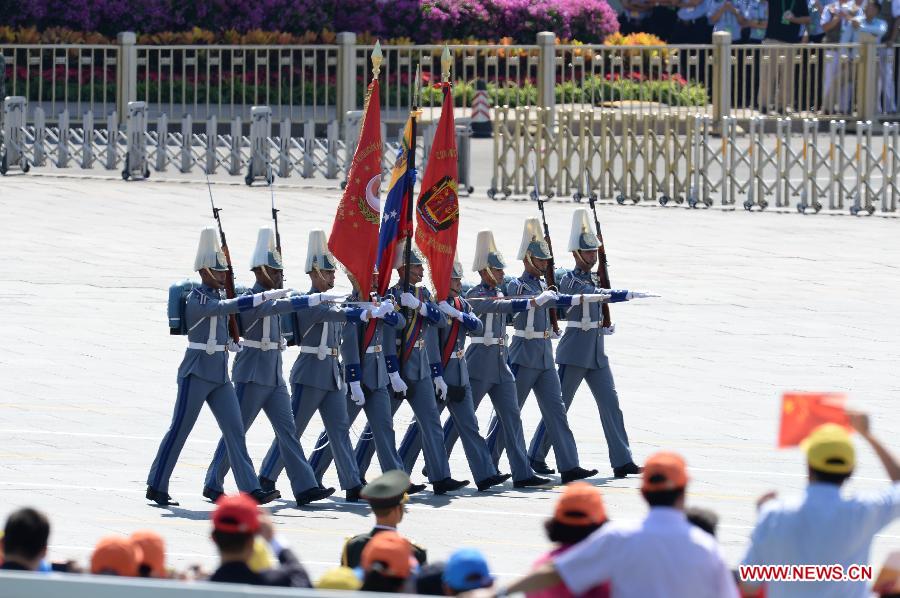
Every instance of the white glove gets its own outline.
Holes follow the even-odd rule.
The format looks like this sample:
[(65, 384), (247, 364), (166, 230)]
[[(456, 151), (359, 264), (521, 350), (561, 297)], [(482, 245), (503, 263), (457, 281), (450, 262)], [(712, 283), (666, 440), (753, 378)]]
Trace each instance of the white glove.
[(608, 302), (611, 297), (611, 294), (597, 293), (592, 294), (587, 294), (583, 295), (583, 299), (585, 303), (598, 303)]
[(257, 293), (252, 295), (252, 304), (254, 308), (258, 307), (268, 299), (265, 292), (260, 292), (262, 293)]
[(235, 353), (242, 352), (243, 346), (239, 344), (234, 342), (232, 338), (227, 341), (227, 351)]
[(613, 335), (615, 332), (615, 324), (611, 324), (611, 326), (609, 327), (605, 327), (601, 328), (601, 334), (604, 335)]
[(363, 322), (368, 322), (371, 316), (372, 312), (371, 308), (367, 309), (365, 309), (360, 312), (359, 319)]
[(433, 378), (434, 385), (437, 399), (443, 402), (447, 397), (448, 391), (448, 387), (442, 376), (437, 376)]
[(581, 303), (583, 295), (572, 295), (571, 302), (571, 306), (577, 306)]
[(438, 307), (441, 312), (453, 318), (460, 320), (462, 319), (462, 312), (461, 312), (452, 306), (446, 301), (441, 301), (443, 302), (438, 303)]
[(370, 310), (372, 317), (377, 318), (382, 318), (386, 315), (394, 311), (394, 305), (391, 301), (387, 300), (383, 302), (378, 307), (374, 307)]
[(351, 399), (356, 405), (360, 407), (364, 406), (366, 399), (360, 383), (359, 381), (350, 381), (349, 385), (351, 393)]
[(265, 300), (276, 300), (281, 299), (287, 296), (292, 290), (290, 289), (270, 289), (272, 290), (265, 291), (261, 294)]
[(558, 298), (558, 294), (554, 291), (550, 290), (546, 290), (534, 298), (535, 303), (539, 306), (541, 306), (547, 303), (552, 300), (556, 300)]
[(562, 338), (562, 332), (561, 330), (559, 331), (551, 331), (551, 337), (550, 335), (551, 340), (558, 340)]
[(337, 302), (342, 301), (349, 295), (342, 293), (329, 293), (326, 292), (322, 293), (318, 293), (310, 294), (308, 302), (310, 307), (314, 307), (324, 302)]
[(392, 389), (396, 392), (401, 394), (405, 396), (408, 389), (407, 385), (402, 379), (399, 372), (392, 372), (388, 374), (388, 375)]
[(401, 305), (410, 308), (415, 309), (419, 308), (422, 302), (409, 292), (403, 292), (400, 297)]
[(651, 292), (629, 291), (626, 295), (626, 300), (638, 299), (645, 298), (660, 297), (660, 295)]

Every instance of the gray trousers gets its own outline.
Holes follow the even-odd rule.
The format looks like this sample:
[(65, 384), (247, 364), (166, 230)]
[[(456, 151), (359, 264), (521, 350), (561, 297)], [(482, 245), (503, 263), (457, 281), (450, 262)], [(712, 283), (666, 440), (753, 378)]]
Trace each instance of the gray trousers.
[[(368, 392), (363, 386), (366, 398), (365, 406), (361, 407), (351, 402), (347, 404), (349, 423), (353, 423), (361, 411), (365, 411), (368, 424), (366, 429), (368, 436), (363, 435), (374, 440), (375, 448), (381, 468), (383, 472), (396, 469), (403, 469), (403, 464), (397, 452), (395, 436), (393, 427), (391, 399), (386, 388), (380, 388)], [(309, 461), (314, 471), (316, 478), (320, 481), (334, 459), (328, 439), (327, 432), (323, 431), (318, 438), (315, 450), (311, 453)]]
[[(563, 402), (567, 412), (582, 381), (586, 379), (597, 405), (612, 467), (618, 467), (628, 464), (633, 460), (613, 378), (611, 368), (591, 369), (570, 365), (559, 365), (558, 372), (561, 383)], [(529, 458), (534, 462), (545, 462), (550, 446), (550, 440), (542, 420), (536, 430), (529, 447)]]
[[(433, 384), (429, 377), (416, 381), (407, 381), (408, 388), (406, 398), (414, 412), (416, 423), (423, 437), (423, 450), (429, 481), (433, 483), (451, 476), (447, 454), (442, 443), (442, 431), (436, 403)], [(364, 474), (370, 464), (374, 450), (373, 444), (370, 440), (371, 430), (368, 424), (356, 449), (356, 458), (359, 469)], [(396, 413), (402, 403), (401, 400), (391, 399), (392, 413)], [(398, 452), (402, 454), (403, 446)], [(406, 473), (412, 473), (410, 468)]]
[[(251, 383), (236, 383), (235, 388), (245, 431), (249, 429), (262, 409), (264, 410), (273, 428), (278, 446), (295, 496), (318, 485), (312, 469), (306, 459), (295, 432), (295, 426), (291, 408), (291, 401), (286, 385), (274, 386)], [(224, 478), (230, 468), (224, 440), (220, 440), (208, 469), (205, 484), (209, 488), (219, 491), (223, 491)]]
[(251, 492), (259, 487), (254, 468), (246, 447), (245, 437), (238, 400), (231, 382), (213, 383), (191, 375), (178, 380), (178, 392), (172, 422), (162, 441), (148, 475), (148, 485), (160, 492), (168, 492), (170, 477), (187, 438), (195, 424), (204, 403), (208, 403), (221, 431), (230, 462), (234, 463), (234, 474), (238, 488), (243, 492)]
[[(567, 421), (566, 408), (562, 401), (560, 381), (555, 368), (539, 369), (512, 364), (511, 368), (515, 377), (517, 399), (520, 410), (531, 391), (533, 390), (543, 419), (547, 427), (560, 471), (566, 471), (578, 466), (579, 462), (575, 440)], [(496, 463), (502, 453), (505, 442), (503, 427), (498, 425), (496, 415), (491, 421), (491, 430), (488, 437), (488, 444), (492, 451)]]
[[(466, 386), (463, 400), (458, 402), (446, 400), (437, 407), (439, 415), (446, 407), (450, 413), (448, 421), (452, 420), (462, 437), (462, 442), (471, 473), (478, 483), (498, 473), (484, 439), (480, 435), (470, 386)], [(411, 471), (415, 466), (422, 448), (422, 439), (418, 425), (408, 428), (401, 443), (400, 452), (401, 457), (407, 470)]]
[[(531, 478), (534, 474), (526, 456), (524, 436), (516, 392), (515, 383), (511, 381), (494, 384), (480, 380), (470, 378), (470, 388), (473, 400), (473, 411), (477, 409), (485, 395), (489, 396), (498, 419), (493, 420), (494, 427), (501, 425), (505, 433), (503, 439), (506, 444), (507, 453), (514, 481), (521, 481)], [(451, 417), (444, 424), (444, 439), (446, 448), (449, 455), (459, 435), (455, 419)], [(490, 436), (490, 428), (487, 444), (488, 451), (493, 452), (492, 442), (498, 441), (496, 435)]]
[[(353, 457), (351, 444), (349, 438), (349, 422), (347, 412), (345, 390), (326, 390), (300, 384), (292, 384), (292, 408), (294, 416), (296, 437), (301, 437), (313, 415), (319, 411), (330, 441), (335, 458), (341, 488), (346, 490), (360, 485), (360, 475)], [(285, 466), (276, 439), (272, 445), (263, 461), (259, 476), (275, 481)]]

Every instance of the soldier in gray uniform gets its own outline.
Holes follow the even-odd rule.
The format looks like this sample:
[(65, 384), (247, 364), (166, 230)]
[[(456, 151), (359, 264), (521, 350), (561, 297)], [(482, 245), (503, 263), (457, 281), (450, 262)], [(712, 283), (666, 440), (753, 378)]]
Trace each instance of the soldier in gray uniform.
[[(425, 341), (425, 330), (429, 327), (446, 327), (448, 321), (431, 299), (428, 290), (418, 285), (424, 277), (423, 256), (416, 247), (412, 247), (409, 277), (410, 287), (402, 289), (405, 269), (403, 251), (397, 251), (393, 265), (400, 277), (399, 282), (388, 290), (388, 296), (407, 309), (406, 324), (402, 330), (385, 327), (383, 339), (384, 346), (389, 348), (385, 357), (389, 380), (397, 398), (392, 399), (392, 410), (395, 414), (403, 397), (407, 400), (415, 415), (416, 423), (423, 437), (424, 454), (428, 477), (435, 494), (443, 494), (467, 486), (470, 482), (456, 480), (451, 477), (447, 454), (443, 446), (441, 426), (436, 403), (446, 399), (445, 395), (436, 396), (436, 390), (446, 390), (446, 385), (439, 370), (432, 366), (438, 358), (430, 359)], [(361, 470), (365, 472), (372, 455), (371, 443), (360, 441), (356, 455)], [(370, 433), (368, 426), (362, 437)]]
[[(320, 487), (296, 437), (290, 398), (282, 371), (282, 351), (287, 347), (281, 332), (281, 314), (316, 306), (323, 301), (334, 300), (342, 296), (323, 293), (318, 295), (298, 296), (266, 303), (238, 314), (243, 335), (242, 350), (236, 356), (232, 373), (245, 430), (249, 428), (261, 410), (265, 410), (273, 428), (298, 507), (334, 494), (334, 488)], [(258, 293), (282, 287), (282, 261), (274, 241), (274, 231), (267, 226), (259, 230), (257, 243), (250, 263), (257, 282), (249, 293)], [(207, 473), (203, 496), (214, 502), (223, 494), (223, 479), (230, 468), (224, 440), (220, 440)]]
[[(563, 402), (567, 411), (579, 386), (585, 378), (597, 404), (614, 474), (618, 478), (641, 473), (643, 469), (634, 463), (608, 359), (604, 351), (604, 335), (613, 333), (603, 328), (600, 303), (586, 303), (569, 309), (566, 316), (566, 330), (557, 347), (556, 360), (561, 385)], [(568, 250), (572, 251), (576, 264), (575, 270), (567, 271), (558, 281), (560, 292), (572, 295), (585, 294), (611, 294), (610, 302), (619, 302), (649, 296), (647, 293), (601, 289), (590, 274), (598, 259), (599, 240), (587, 210), (582, 208), (574, 211)], [(543, 420), (535, 432), (529, 447), (529, 456), (536, 469), (551, 472), (545, 462), (550, 445)]]
[[(494, 464), (484, 438), (480, 435), (473, 402), (464, 350), (467, 332), (479, 336), (483, 333), (483, 322), (472, 313), (471, 305), (459, 295), (462, 287), (463, 269), (458, 260), (454, 260), (448, 300), (439, 303), (438, 307), (449, 319), (449, 326), (442, 328), (431, 327), (426, 331), (430, 356), (438, 356), (434, 367), (440, 372), (447, 387), (447, 399), (437, 407), (440, 413), (445, 405), (462, 437), (463, 447), (472, 473), (479, 491), (484, 491), (509, 479), (511, 474), (500, 474)], [(421, 437), (418, 426), (409, 426), (401, 444), (400, 453), (407, 470), (411, 470), (415, 465), (422, 447)]]
[(229, 268), (214, 228), (206, 228), (202, 231), (194, 267), (199, 273), (203, 283), (191, 291), (186, 300), (185, 317), (188, 328), (188, 347), (178, 371), (178, 393), (172, 421), (153, 462), (148, 476), (146, 498), (162, 506), (178, 506), (168, 493), (169, 480), (179, 455), (204, 403), (208, 402), (221, 430), (230, 462), (234, 464), (235, 478), (239, 489), (250, 494), (262, 505), (278, 497), (277, 492), (261, 490), (246, 447), (245, 438), (237, 396), (228, 374), (228, 316), (260, 305), (269, 300), (285, 296), (284, 290), (272, 290), (225, 300), (221, 295)]
[[(370, 431), (366, 438), (374, 440), (377, 455), (383, 472), (403, 469), (403, 464), (397, 452), (393, 424), (391, 399), (387, 389), (388, 381), (383, 340), (383, 328), (387, 326), (402, 330), (406, 322), (399, 311), (395, 310), (391, 298), (381, 301), (382, 318), (372, 318), (366, 323), (348, 323), (344, 325), (341, 346), (341, 352), (353, 404), (348, 406), (348, 414), (351, 425), (361, 411), (365, 410)], [(314, 451), (310, 454), (310, 462), (319, 481), (334, 459), (327, 436), (324, 431), (319, 437)], [(354, 301), (366, 300), (358, 287), (357, 281), (350, 277), (355, 290), (350, 299)], [(404, 491), (409, 495), (425, 490), (425, 485), (411, 483)], [(377, 295), (370, 294), (369, 299), (379, 301)], [(373, 285), (377, 280), (377, 270)]]
[[(503, 437), (506, 446), (515, 488), (540, 486), (550, 483), (549, 479), (537, 476), (529, 465), (526, 455), (525, 443), (514, 377), (509, 367), (505, 331), (507, 314), (527, 311), (529, 303), (527, 299), (506, 300), (498, 286), (504, 279), (505, 260), (496, 247), (492, 232), (486, 229), (478, 233), (473, 271), (478, 272), (482, 281), (466, 294), (473, 311), (483, 322), (482, 331), (470, 333), (469, 344), (465, 354), (465, 360), (473, 403), (473, 409), (477, 409), (485, 395), (489, 395), (494, 408), (505, 433)], [(453, 418), (449, 418), (444, 426), (445, 444), (449, 455), (459, 434)]]
[[(347, 411), (347, 389), (338, 357), (342, 326), (346, 322), (365, 321), (374, 316), (372, 310), (321, 304), (296, 313), (300, 353), (291, 370), (292, 402), (297, 437), (301, 437), (313, 415), (319, 411), (335, 456), (340, 485), (346, 492), (346, 501), (357, 502), (363, 485), (353, 455), (349, 435), (349, 423)], [(334, 285), (336, 261), (327, 248), (325, 232), (313, 229), (310, 233), (306, 266), (312, 285), (309, 295), (329, 291)], [(273, 487), (284, 465), (278, 442), (273, 442), (263, 462), (260, 472), (260, 481), (264, 488)]]
[[(569, 427), (561, 394), (560, 381), (553, 363), (551, 338), (552, 332), (548, 308), (577, 306), (583, 301), (593, 302), (607, 299), (608, 295), (561, 295), (547, 288), (541, 277), (548, 266), (551, 255), (548, 245), (542, 238), (540, 222), (536, 217), (526, 220), (518, 256), (524, 263), (525, 271), (520, 277), (509, 282), (506, 293), (511, 297), (530, 296), (528, 310), (513, 315), (514, 335), (509, 352), (511, 369), (515, 378), (518, 402), (521, 409), (530, 392), (534, 391), (543, 419), (546, 423), (560, 469), (562, 484), (598, 474), (597, 469), (587, 470), (580, 467), (575, 440)], [(502, 452), (504, 429), (492, 421), (488, 442), (497, 460)]]

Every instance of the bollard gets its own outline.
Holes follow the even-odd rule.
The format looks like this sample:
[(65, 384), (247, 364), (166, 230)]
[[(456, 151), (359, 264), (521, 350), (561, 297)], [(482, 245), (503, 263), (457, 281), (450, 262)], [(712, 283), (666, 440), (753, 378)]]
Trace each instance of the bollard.
[(34, 141), (33, 164), (38, 167), (44, 166), (46, 162), (46, 119), (44, 110), (39, 107), (34, 110), (35, 130)]
[[(123, 180), (134, 178), (138, 180), (149, 178), (150, 174), (147, 156), (147, 106), (145, 102), (129, 102), (127, 106), (126, 127), (126, 133), (127, 147), (122, 175)], [(190, 117), (186, 117), (188, 121), (187, 126), (190, 131)]]
[(193, 131), (192, 118), (190, 114), (187, 114), (182, 118), (181, 129), (180, 164), (179, 169), (182, 173), (186, 173), (190, 171), (193, 164), (192, 147), (192, 139)]
[(70, 133), (69, 126), (69, 117), (68, 110), (64, 110), (59, 117), (59, 123), (57, 141), (57, 158), (56, 165), (59, 169), (68, 167), (69, 157), (69, 145), (68, 147)]
[(116, 170), (118, 161), (118, 131), (117, 112), (113, 110), (107, 118), (107, 135), (105, 153), (105, 162), (104, 167), (108, 170)]
[(24, 141), (23, 128), (25, 124), (25, 111), (26, 101), (24, 97), (14, 96), (16, 97), (6, 97), (3, 101), (2, 115), (3, 137), (5, 141), (5, 150), (0, 157), (0, 175), (4, 175), (12, 168), (17, 168), (27, 173), (30, 167), (24, 152)]
[(169, 161), (168, 156), (168, 119), (166, 114), (161, 114), (157, 121), (157, 140), (156, 163), (155, 170), (158, 172), (165, 172)]
[(475, 92), (472, 105), (471, 128), (473, 138), (490, 138), (492, 135), (493, 127), (491, 122), (490, 113), (491, 108), (485, 81), (482, 79), (477, 79), (475, 85)]
[(290, 154), (291, 140), (291, 123), (290, 119), (283, 119), (280, 124), (279, 146), (278, 169), (278, 176), (282, 178), (286, 178), (290, 176), (291, 166)]
[(314, 156), (315, 148), (315, 139), (314, 135), (315, 129), (315, 125), (314, 121), (308, 121), (304, 124), (303, 147), (304, 147), (302, 173), (301, 176), (304, 178), (311, 178), (314, 176), (315, 164)]
[(243, 146), (242, 123), (240, 116), (236, 116), (231, 125), (231, 142), (229, 150), (229, 160), (230, 164), (229, 169), (229, 174), (233, 175), (239, 175), (241, 170), (242, 161), (241, 152)]
[(81, 159), (80, 167), (83, 169), (92, 169), (94, 160), (93, 147), (93, 136), (94, 132), (93, 115), (92, 111), (87, 111), (83, 117)]
[(263, 178), (267, 184), (271, 184), (271, 158), (268, 145), (271, 132), (272, 110), (267, 106), (252, 106), (251, 111), (250, 138), (250, 157), (244, 182), (249, 186), (258, 178)]
[[(331, 121), (327, 126), (326, 135), (327, 133), (327, 153), (325, 167), (325, 177), (328, 179), (336, 179), (339, 171), (338, 158), (339, 123), (336, 121)], [(381, 138), (384, 139), (384, 134)]]

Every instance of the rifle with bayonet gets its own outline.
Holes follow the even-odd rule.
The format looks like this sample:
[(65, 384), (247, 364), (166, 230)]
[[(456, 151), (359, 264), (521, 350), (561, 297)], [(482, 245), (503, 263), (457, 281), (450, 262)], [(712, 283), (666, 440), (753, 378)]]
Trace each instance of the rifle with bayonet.
[[(596, 208), (597, 197), (595, 193), (590, 193), (588, 200), (594, 216), (596, 232), (599, 244), (598, 255), (597, 272), (598, 286), (604, 289), (611, 289), (611, 283), (609, 279), (607, 255)], [(603, 319), (602, 324), (602, 328), (608, 328), (612, 326), (611, 319), (610, 310), (608, 302), (603, 302), (601, 305)]]
[[(274, 177), (271, 171), (271, 166), (270, 164), (267, 178), (269, 182), (271, 201), (271, 212), (274, 225), (275, 241), (276, 249), (283, 261), (282, 249), (278, 222), (278, 212), (281, 211), (277, 209), (275, 204), (274, 187)], [(284, 278), (282, 274), (282, 281), (278, 288), (284, 288)]]
[[(537, 169), (535, 164), (533, 171), (533, 181), (534, 187), (532, 198), (537, 201), (541, 217), (544, 235), (544, 239), (548, 247), (550, 256), (544, 273), (544, 277), (549, 289), (554, 290), (558, 290), (555, 279), (555, 261), (549, 229), (546, 219), (544, 205), (550, 198), (549, 194), (545, 199), (542, 199), (539, 191)], [(551, 324), (554, 334), (558, 337), (560, 333), (557, 310), (554, 308), (548, 311)]]
[[(227, 243), (220, 216), (221, 209), (215, 206), (208, 174), (206, 172), (206, 179), (213, 215), (217, 223), (220, 239), (220, 243), (223, 254), (224, 253), (228, 269), (226, 276), (225, 287), (226, 298), (231, 299), (236, 297), (233, 267)], [(236, 317), (234, 314), (230, 314), (228, 321), (229, 335), (235, 344), (240, 343), (240, 334)]]

